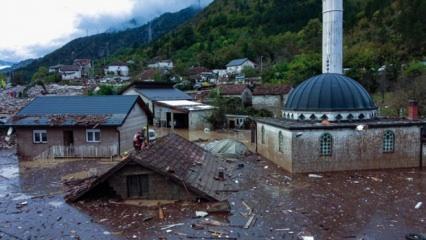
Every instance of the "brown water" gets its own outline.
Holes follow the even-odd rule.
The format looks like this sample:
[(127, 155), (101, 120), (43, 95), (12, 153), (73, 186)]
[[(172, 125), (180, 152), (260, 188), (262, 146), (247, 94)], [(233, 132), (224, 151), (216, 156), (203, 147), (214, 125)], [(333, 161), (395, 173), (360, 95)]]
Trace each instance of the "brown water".
[[(231, 164), (244, 164), (243, 168), (235, 167), (228, 177), (239, 184), (239, 192), (230, 193), (229, 201), (232, 208), (229, 215), (212, 215), (204, 219), (194, 218), (195, 210), (202, 210), (204, 205), (182, 203), (168, 206), (164, 209), (166, 219), (162, 220), (158, 219), (158, 209), (123, 205), (119, 203), (98, 201), (71, 205), (64, 203), (61, 180), (65, 177), (84, 177), (87, 172), (92, 172), (95, 167), (99, 174), (112, 166), (111, 162), (82, 161), (34, 162), (19, 165), (13, 150), (0, 151), (0, 239), (158, 239), (162, 237), (169, 239), (195, 239), (216, 236), (238, 239), (298, 239), (302, 236), (312, 236), (316, 239), (403, 239), (407, 233), (426, 233), (426, 171), (413, 169), (332, 173), (320, 174), (321, 178), (313, 178), (306, 175), (291, 175), (270, 162), (254, 154)], [(214, 133), (175, 131), (191, 140), (232, 138), (247, 143), (250, 132), (212, 132)], [(255, 215), (252, 225), (248, 229), (243, 228), (249, 218), (246, 204)], [(217, 221), (224, 226), (210, 226), (204, 222), (213, 220)], [(197, 230), (192, 228), (191, 223), (200, 225), (205, 229)], [(180, 224), (168, 229), (161, 229), (170, 224)], [(424, 203), (418, 209), (414, 207), (420, 202)], [(160, 130), (159, 134), (164, 134), (169, 130)], [(151, 216), (152, 220), (144, 221)]]

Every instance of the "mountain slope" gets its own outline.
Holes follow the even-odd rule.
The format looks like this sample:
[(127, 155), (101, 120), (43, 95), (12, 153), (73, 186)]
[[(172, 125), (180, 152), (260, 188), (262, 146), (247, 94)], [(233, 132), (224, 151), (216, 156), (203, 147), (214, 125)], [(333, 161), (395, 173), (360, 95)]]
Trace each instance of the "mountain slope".
[[(21, 74), (28, 80), (35, 71), (41, 66), (47, 66), (59, 64), (71, 64), (74, 59), (81, 58), (99, 59), (115, 54), (126, 48), (137, 47), (148, 43), (149, 39), (149, 25), (147, 24), (139, 27), (119, 32), (109, 32), (76, 39), (70, 42), (53, 52), (37, 60), (20, 70)], [(190, 19), (198, 13), (201, 9), (190, 7), (175, 13), (166, 13), (153, 20), (151, 25), (152, 29), (152, 39), (155, 39), (174, 29), (181, 24)]]
[[(230, 60), (234, 58), (248, 57), (259, 63), (263, 60), (265, 70), (263, 74), (264, 80), (272, 82), (283, 82), (297, 83), (309, 76), (321, 72), (321, 22), (322, 2), (317, 0), (217, 0), (191, 21), (168, 34), (146, 47), (138, 48), (117, 58), (124, 58), (139, 55), (149, 59), (156, 57), (171, 58), (176, 62), (178, 72), (194, 65), (199, 65), (214, 68), (222, 67)], [(351, 68), (349, 75), (361, 81), (371, 90), (375, 90), (378, 85), (375, 71), (383, 65), (399, 66), (414, 59), (418, 60), (426, 55), (426, 21), (423, 15), (426, 10), (426, 0), (345, 0), (345, 67)], [(392, 73), (391, 80), (397, 76)]]

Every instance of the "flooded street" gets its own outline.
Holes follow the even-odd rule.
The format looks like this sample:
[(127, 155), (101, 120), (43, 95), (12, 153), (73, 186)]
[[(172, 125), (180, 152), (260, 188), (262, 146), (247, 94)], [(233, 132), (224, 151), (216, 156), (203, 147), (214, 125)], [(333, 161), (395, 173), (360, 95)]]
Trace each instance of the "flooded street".
[[(238, 185), (238, 191), (231, 192), (229, 200), (231, 208), (230, 214), (210, 215), (204, 218), (195, 218), (195, 211), (205, 209), (205, 203), (180, 203), (164, 206), (165, 219), (159, 219), (158, 207), (147, 207), (131, 206), (122, 202), (106, 201), (79, 202), (75, 205), (70, 205), (64, 202), (62, 180), (84, 178), (94, 174), (98, 175), (113, 166), (113, 162), (90, 160), (43, 162), (27, 162), (19, 164), (13, 150), (2, 150), (0, 154), (0, 239), (253, 239), (303, 239), (302, 237), (311, 236), (315, 239), (404, 239), (407, 233), (426, 233), (426, 171), (414, 169), (329, 173), (317, 175), (291, 175), (268, 161), (254, 154), (249, 155), (239, 160), (227, 160), (233, 167), (227, 176)], [(239, 140), (249, 139), (249, 132), (204, 133), (200, 132), (185, 135), (192, 140), (209, 140), (227, 137)]]

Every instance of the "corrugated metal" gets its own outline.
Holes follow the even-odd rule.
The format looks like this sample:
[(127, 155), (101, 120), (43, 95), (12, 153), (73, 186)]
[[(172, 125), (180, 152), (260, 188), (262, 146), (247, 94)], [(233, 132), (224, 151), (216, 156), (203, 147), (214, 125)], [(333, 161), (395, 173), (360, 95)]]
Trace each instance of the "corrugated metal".
[(144, 89), (136, 88), (136, 91), (147, 98), (151, 101), (155, 101), (174, 100), (192, 100), (192, 97), (185, 93), (177, 89), (172, 88), (166, 89)]

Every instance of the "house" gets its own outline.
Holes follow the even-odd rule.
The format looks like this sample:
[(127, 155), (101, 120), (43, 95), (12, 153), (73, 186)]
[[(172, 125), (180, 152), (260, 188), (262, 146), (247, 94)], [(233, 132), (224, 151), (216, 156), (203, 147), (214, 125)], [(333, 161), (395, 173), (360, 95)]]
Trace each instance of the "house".
[(246, 115), (227, 114), (225, 115), (226, 119), (226, 124), (229, 129), (245, 129), (247, 128), (249, 123), (250, 123), (250, 116)]
[(63, 65), (59, 68), (59, 72), (62, 80), (72, 80), (81, 79), (82, 77), (82, 67), (77, 65)]
[(157, 61), (151, 64), (148, 64), (148, 68), (151, 68), (161, 70), (172, 70), (174, 68), (174, 64), (172, 60), (159, 60), (161, 61)]
[(214, 107), (209, 105), (204, 104), (197, 102), (185, 100), (172, 100), (170, 101), (159, 101), (155, 102), (154, 122), (157, 126), (171, 128), (177, 128), (193, 130), (202, 130), (206, 128), (211, 128), (211, 125), (205, 120), (213, 114)]
[(129, 75), (129, 68), (127, 64), (125, 63), (115, 63), (107, 66), (104, 70), (105, 76), (107, 76), (111, 75), (115, 77), (128, 77)]
[(90, 59), (75, 59), (73, 63), (73, 65), (80, 66), (82, 69), (82, 74), (84, 77), (88, 77), (90, 74), (92, 67), (92, 63)]
[(114, 157), (133, 148), (132, 142), (134, 134), (147, 126), (148, 113), (143, 102), (138, 96), (47, 96), (36, 98), (16, 114), (12, 119), (10, 125), (16, 130), (17, 146), (17, 152), (20, 158), (24, 160), (69, 157), (109, 157)]
[(174, 88), (172, 84), (159, 82), (144, 82), (134, 82), (124, 89), (121, 93), (123, 95), (139, 95), (148, 107), (151, 113), (154, 114), (154, 103), (158, 101), (183, 100), (192, 100), (192, 97), (178, 89)]
[(116, 198), (124, 200), (126, 199), (192, 201), (200, 200), (215, 201), (223, 201), (227, 199), (227, 193), (236, 189), (235, 185), (231, 179), (227, 177), (225, 162), (199, 146), (175, 134), (170, 134), (159, 139), (145, 150), (138, 152), (132, 152), (127, 158), (99, 177), (89, 182), (83, 187), (72, 189), (66, 197), (67, 200), (72, 202), (99, 197), (107, 197)]
[(185, 93), (173, 87), (173, 85), (167, 83), (149, 82), (135, 82), (129, 86), (121, 93), (124, 95), (139, 95), (147, 105), (153, 117), (153, 122), (156, 126), (165, 127), (181, 128), (193, 130), (198, 130), (203, 129), (208, 126), (205, 119), (212, 113), (213, 107), (211, 106), (192, 101), (192, 97)]
[(292, 89), (291, 86), (283, 84), (274, 85), (262, 84), (258, 84), (251, 86), (244, 84), (224, 84), (218, 86), (219, 91), (222, 96), (227, 97), (237, 97), (242, 98), (244, 94), (249, 94), (252, 100), (252, 106), (256, 109), (266, 109), (272, 112), (276, 117), (281, 115), (282, 110), (287, 100), (288, 95)]
[(226, 66), (226, 70), (228, 74), (233, 75), (237, 75), (241, 74), (244, 69), (247, 68), (255, 68), (255, 63), (251, 61), (247, 58), (243, 58), (241, 59), (235, 59), (229, 62)]
[(426, 165), (424, 141), (422, 135), (426, 126), (426, 121), (419, 120), (418, 113), (418, 107), (416, 102), (410, 102), (407, 118), (392, 119), (379, 117), (376, 105), (367, 90), (359, 83), (343, 74), (343, 35), (342, 22), (343, 0), (323, 0), (323, 31), (324, 35), (323, 50), (323, 73), (308, 79), (297, 86), (289, 95), (280, 119), (272, 118), (263, 118), (257, 119), (257, 149), (259, 153), (288, 171), (294, 173), (340, 171), (374, 169), (407, 168), (421, 167)]
[(59, 64), (58, 65), (52, 66), (49, 67), (49, 73), (59, 73), (60, 68), (65, 65)]

